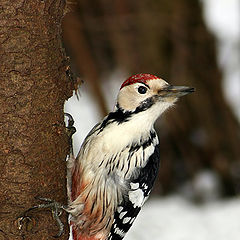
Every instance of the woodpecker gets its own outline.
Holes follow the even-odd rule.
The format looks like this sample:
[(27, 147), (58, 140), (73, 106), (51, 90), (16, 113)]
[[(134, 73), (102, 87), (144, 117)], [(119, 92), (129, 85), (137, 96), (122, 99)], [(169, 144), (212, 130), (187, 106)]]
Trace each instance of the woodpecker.
[(68, 207), (68, 211), (71, 215), (71, 222), (73, 230), (73, 240), (122, 240), (132, 225), (145, 201), (146, 201), (152, 188), (158, 172), (160, 160), (159, 140), (153, 126), (155, 121), (163, 112), (174, 104), (178, 98), (194, 91), (194, 88), (179, 86), (172, 86), (162, 79), (156, 76), (149, 74), (137, 74), (129, 78), (121, 85), (116, 104), (113, 111), (109, 113), (106, 117), (91, 130), (84, 141), (76, 158), (68, 163), (68, 168), (70, 172), (70, 202)]

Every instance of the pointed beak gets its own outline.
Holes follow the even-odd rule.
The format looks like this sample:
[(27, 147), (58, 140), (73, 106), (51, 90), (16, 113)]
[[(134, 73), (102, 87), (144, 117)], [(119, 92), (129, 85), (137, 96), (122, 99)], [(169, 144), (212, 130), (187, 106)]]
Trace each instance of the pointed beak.
[(180, 86), (173, 86), (171, 85), (159, 91), (159, 96), (166, 97), (176, 97), (176, 98), (186, 95), (195, 91), (196, 90), (192, 87)]

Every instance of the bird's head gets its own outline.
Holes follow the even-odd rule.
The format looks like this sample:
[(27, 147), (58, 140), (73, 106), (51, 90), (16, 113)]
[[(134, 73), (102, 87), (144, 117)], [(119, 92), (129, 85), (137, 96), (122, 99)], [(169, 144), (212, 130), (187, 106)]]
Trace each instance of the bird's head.
[(134, 113), (143, 112), (148, 112), (147, 109), (152, 109), (151, 112), (155, 112), (156, 118), (169, 107), (174, 104), (178, 98), (194, 91), (194, 88), (190, 87), (180, 86), (172, 86), (162, 79), (156, 76), (149, 74), (138, 74), (130, 77), (122, 84), (118, 95), (117, 102), (118, 105), (122, 110)]

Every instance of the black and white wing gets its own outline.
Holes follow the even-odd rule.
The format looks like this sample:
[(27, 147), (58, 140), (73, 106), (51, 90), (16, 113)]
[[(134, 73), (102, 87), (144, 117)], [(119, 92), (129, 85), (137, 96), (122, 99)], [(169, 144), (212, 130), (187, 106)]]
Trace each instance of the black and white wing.
[(149, 158), (148, 162), (143, 168), (139, 169), (139, 175), (133, 179), (129, 183), (129, 190), (124, 197), (122, 201), (117, 208), (117, 211), (115, 212), (113, 225), (112, 225), (110, 233), (108, 240), (119, 240), (123, 239), (125, 235), (128, 231), (132, 225), (138, 214), (142, 206), (147, 199), (153, 187), (156, 177), (158, 173), (159, 165), (160, 161), (159, 160), (160, 158), (159, 145), (157, 145), (153, 153)]

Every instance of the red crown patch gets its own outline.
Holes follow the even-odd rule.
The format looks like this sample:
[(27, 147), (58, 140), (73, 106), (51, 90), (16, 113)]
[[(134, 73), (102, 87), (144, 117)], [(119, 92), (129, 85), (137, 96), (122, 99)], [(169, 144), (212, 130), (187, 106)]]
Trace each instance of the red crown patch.
[(160, 78), (156, 76), (151, 74), (146, 74), (140, 73), (142, 74), (137, 74), (130, 77), (125, 81), (123, 83), (120, 88), (121, 89), (126, 86), (139, 82), (145, 83), (150, 80), (154, 79), (158, 79)]

